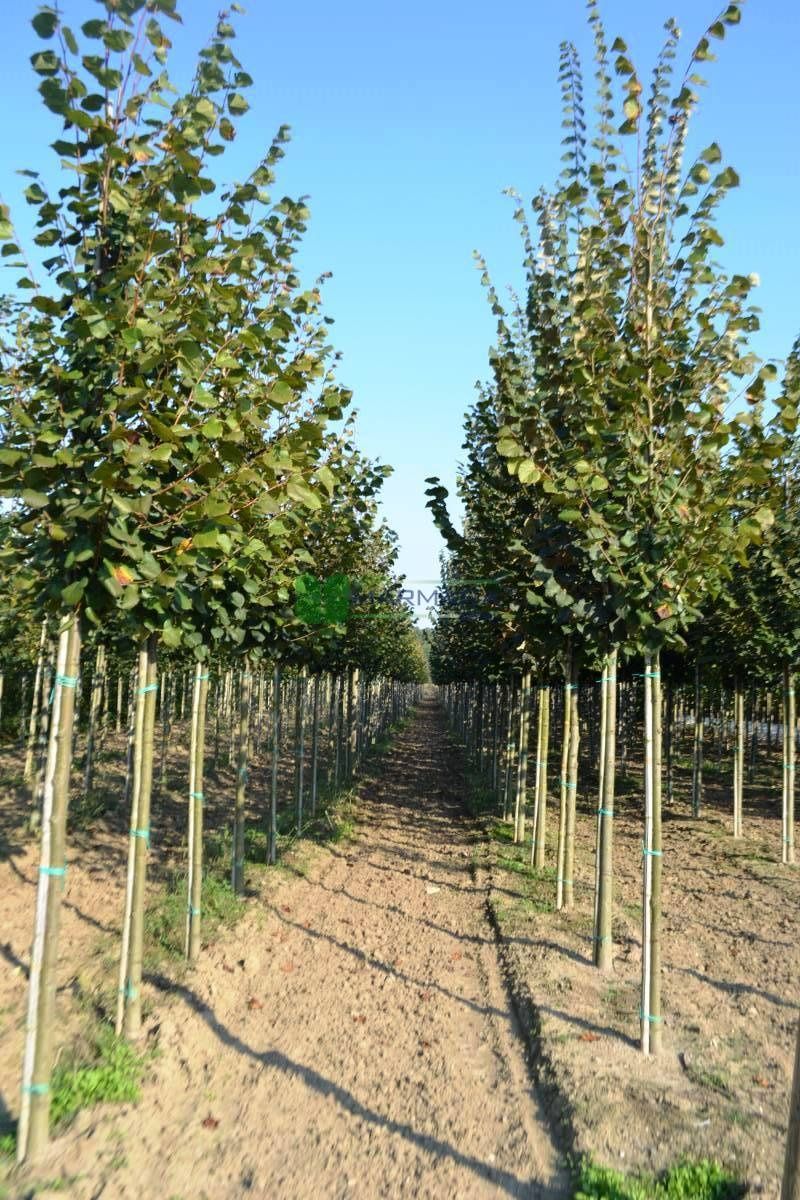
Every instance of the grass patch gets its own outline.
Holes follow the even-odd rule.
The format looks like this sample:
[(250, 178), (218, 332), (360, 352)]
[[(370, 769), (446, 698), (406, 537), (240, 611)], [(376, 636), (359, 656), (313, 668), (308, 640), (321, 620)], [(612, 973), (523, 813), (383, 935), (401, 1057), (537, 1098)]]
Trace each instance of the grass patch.
[(68, 814), (68, 831), (72, 833), (89, 829), (101, 818), (112, 812), (120, 811), (121, 803), (121, 797), (115, 793), (94, 789), (87, 793), (81, 792), (70, 803)]
[(745, 1195), (745, 1187), (713, 1161), (702, 1160), (697, 1162), (681, 1162), (657, 1177), (646, 1175), (628, 1177), (617, 1171), (586, 1161), (580, 1168), (574, 1200), (736, 1200)]
[(732, 1098), (731, 1090), (726, 1080), (721, 1074), (690, 1064), (686, 1070), (687, 1077), (697, 1085), (716, 1092), (724, 1097)]
[(135, 1103), (139, 1098), (141, 1082), (150, 1056), (139, 1054), (125, 1041), (116, 1038), (109, 1026), (100, 1026), (88, 1046), (77, 1060), (60, 1064), (53, 1071), (51, 1101), (51, 1126), (57, 1130), (69, 1124), (80, 1110), (103, 1103)]
[[(145, 913), (145, 968), (151, 970), (159, 966), (164, 959), (182, 959), (184, 955), (184, 942), (187, 913), (187, 879), (183, 874), (173, 876), (164, 892), (157, 896), (148, 906)], [(241, 915), (244, 904), (243, 900), (235, 895), (229, 882), (214, 873), (208, 873), (203, 880), (202, 899), (203, 941), (213, 940), (223, 929), (232, 927)]]

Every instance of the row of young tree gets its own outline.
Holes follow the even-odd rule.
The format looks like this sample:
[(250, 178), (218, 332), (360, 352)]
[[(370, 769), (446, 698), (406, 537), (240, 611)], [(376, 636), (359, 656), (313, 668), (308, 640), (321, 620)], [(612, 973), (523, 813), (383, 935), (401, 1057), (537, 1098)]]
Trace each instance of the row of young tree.
[(13, 295), (2, 304), (0, 490), (8, 505), (3, 518), (2, 651), (8, 675), (3, 718), (22, 733), (33, 808), (42, 827), (18, 1145), (19, 1160), (37, 1156), (46, 1145), (54, 1041), (59, 910), (65, 879), (68, 804), (77, 782), (74, 751), (83, 704), (82, 785), (91, 788), (97, 742), (110, 718), (129, 729), (126, 791), (131, 813), (117, 1029), (134, 1038), (141, 1028), (142, 944), (158, 715), (167, 740), (176, 692), (190, 744), (187, 796), (187, 956), (194, 961), (201, 942), (204, 761), (209, 687), (235, 744), (237, 784), (231, 806), (233, 887), (243, 888), (245, 807), (253, 733), (271, 713), (272, 787), (267, 802), (270, 862), (277, 846), (277, 774), (288, 699), (295, 715), (297, 829), (304, 828), (306, 712), (311, 699), (311, 807), (316, 805), (318, 738), (329, 738), (334, 783), (349, 779), (364, 747), (405, 710), (427, 669), (420, 644), (399, 598), (393, 535), (376, 518), (377, 494), (387, 470), (358, 454), (346, 414), (352, 397), (338, 382), (319, 285), (303, 288), (294, 261), (308, 215), (304, 202), (270, 195), (288, 133), (283, 127), (247, 179), (219, 190), (213, 167), (237, 136), (252, 80), (235, 56), (232, 16), (222, 13), (185, 92), (169, 78), (167, 22), (179, 20), (175, 0), (101, 0), (101, 14), (73, 31), (54, 5), (40, 9), (32, 23), (42, 45), (31, 57), (43, 102), (61, 125), (53, 144), (61, 169), (54, 189), (32, 172), (25, 195), (34, 212), (37, 267), (25, 253), (7, 208), (0, 210), (1, 257), (20, 272)]
[[(480, 263), (498, 328), (490, 376), (465, 418), (465, 460), (458, 482), (464, 529), (454, 527), (441, 481), (429, 479), (429, 505), (448, 546), (431, 655), (432, 678), (444, 686), (446, 703), (479, 760), (485, 759), (521, 842), (529, 800), (533, 802), (533, 863), (543, 865), (550, 711), (556, 712), (562, 738), (557, 853), (557, 904), (570, 906), (580, 732), (591, 730), (598, 788), (594, 960), (601, 970), (612, 966), (614, 804), (620, 687), (628, 707), (640, 706), (644, 766), (641, 1045), (646, 1054), (660, 1051), (662, 1026), (661, 979), (662, 781), (675, 727), (690, 719), (694, 729), (694, 812), (702, 795), (703, 713), (714, 687), (723, 686), (725, 718), (730, 694), (736, 732), (734, 834), (741, 837), (747, 695), (755, 687), (750, 733), (769, 693), (780, 696), (785, 731), (782, 860), (794, 861), (794, 672), (800, 652), (800, 449), (796, 435), (800, 382), (800, 345), (790, 352), (783, 371), (756, 358), (749, 343), (760, 322), (750, 299), (758, 277), (728, 272), (718, 263), (718, 209), (739, 178), (714, 142), (688, 160), (689, 128), (713, 46), (741, 21), (741, 5), (731, 2), (696, 45), (683, 76), (674, 75), (680, 32), (671, 20), (647, 93), (621, 37), (610, 45), (595, 0), (589, 0), (596, 105), (593, 129), (585, 107), (583, 70), (574, 46), (562, 46), (563, 169), (554, 187), (536, 195), (530, 210), (515, 196), (515, 217), (522, 231), (524, 293), (504, 303)], [(581, 706), (596, 716), (596, 724), (581, 724)], [(501, 779), (502, 750), (514, 771)], [(536, 737), (535, 774), (527, 766)]]

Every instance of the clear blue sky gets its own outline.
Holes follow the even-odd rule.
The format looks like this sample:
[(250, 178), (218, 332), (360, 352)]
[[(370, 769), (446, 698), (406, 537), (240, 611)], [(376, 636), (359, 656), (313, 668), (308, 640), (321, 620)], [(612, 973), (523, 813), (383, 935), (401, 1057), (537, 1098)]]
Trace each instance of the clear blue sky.
[[(504, 187), (513, 186), (527, 197), (553, 180), (559, 165), (560, 118), (557, 65), (560, 40), (574, 39), (592, 65), (582, 0), (409, 0), (393, 5), (363, 0), (308, 0), (301, 6), (251, 0), (239, 25), (239, 56), (256, 81), (249, 115), (224, 166), (233, 177), (243, 176), (282, 121), (292, 125), (293, 140), (281, 170), (277, 191), (311, 196), (312, 222), (301, 260), (308, 279), (327, 269), (335, 274), (326, 291), (335, 342), (344, 355), (340, 377), (355, 391), (361, 447), (396, 469), (385, 490), (384, 513), (402, 541), (401, 566), (411, 582), (436, 577), (441, 543), (424, 506), (424, 477), (438, 473), (451, 488), (461, 453), (462, 419), (476, 380), (483, 377), (494, 325), (471, 257), (474, 247), (485, 253), (497, 284), (517, 282), (521, 252)], [(764, 328), (756, 347), (766, 356), (785, 356), (800, 326), (798, 223), (800, 99), (800, 0), (748, 0), (742, 25), (718, 46), (719, 61), (708, 66), (710, 83), (694, 126), (697, 144), (718, 140), (743, 182), (723, 211), (724, 259), (732, 268), (760, 273)], [(55, 120), (40, 104), (28, 58), (38, 43), (28, 23), (37, 6), (28, 0), (4, 3), (0, 82), (5, 129), (0, 150), (0, 190), (20, 215), (22, 182), (12, 171), (29, 166), (51, 174), (55, 156), (46, 148), (57, 134)], [(627, 38), (641, 76), (646, 76), (659, 46), (664, 18), (674, 14), (683, 29), (686, 52), (718, 10), (715, 0), (603, 0), (602, 9), (609, 34)], [(174, 27), (174, 76), (187, 80), (195, 54), (213, 27), (218, 0), (181, 0), (184, 28)], [(75, 26), (98, 11), (92, 0), (61, 0), (67, 20)]]

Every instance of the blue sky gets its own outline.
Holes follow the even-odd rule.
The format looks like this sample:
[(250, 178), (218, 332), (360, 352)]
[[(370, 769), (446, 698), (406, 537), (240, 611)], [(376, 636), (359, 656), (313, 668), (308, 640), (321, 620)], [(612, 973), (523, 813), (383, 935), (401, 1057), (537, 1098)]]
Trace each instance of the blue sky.
[[(312, 221), (301, 260), (308, 279), (325, 270), (334, 272), (326, 292), (336, 346), (344, 353), (340, 376), (355, 392), (361, 447), (395, 468), (384, 495), (384, 514), (401, 539), (401, 567), (412, 582), (437, 576), (440, 540), (425, 510), (424, 478), (437, 473), (451, 488), (461, 452), (463, 414), (484, 375), (494, 326), (471, 254), (476, 247), (484, 253), (498, 285), (517, 282), (521, 252), (504, 187), (513, 186), (527, 198), (558, 173), (561, 135), (557, 70), (559, 42), (573, 39), (591, 63), (583, 0), (494, 0), (407, 0), (401, 5), (350, 0), (307, 0), (303, 7), (252, 0), (238, 19), (240, 59), (255, 79), (250, 111), (225, 166), (226, 177), (243, 177), (282, 121), (291, 125), (294, 135), (275, 190), (311, 196)], [(785, 356), (800, 326), (800, 306), (796, 303), (800, 104), (800, 3), (796, 0), (748, 0), (742, 25), (720, 45), (696, 124), (697, 145), (717, 140), (742, 177), (742, 186), (723, 209), (724, 261), (737, 270), (760, 273), (764, 328), (755, 348), (766, 356)], [(29, 26), (35, 3), (5, 4), (0, 79), (5, 134), (0, 147), (0, 191), (20, 216), (22, 183), (13, 170), (30, 166), (52, 176), (55, 120), (40, 104), (28, 59), (38, 43)], [(603, 0), (602, 11), (610, 37), (625, 36), (641, 75), (646, 77), (661, 40), (663, 20), (674, 14), (683, 30), (686, 52), (718, 10), (711, 0)], [(217, 0), (178, 0), (185, 24), (174, 28), (173, 76), (184, 82), (219, 10)], [(76, 27), (98, 11), (92, 0), (61, 0), (67, 20)]]

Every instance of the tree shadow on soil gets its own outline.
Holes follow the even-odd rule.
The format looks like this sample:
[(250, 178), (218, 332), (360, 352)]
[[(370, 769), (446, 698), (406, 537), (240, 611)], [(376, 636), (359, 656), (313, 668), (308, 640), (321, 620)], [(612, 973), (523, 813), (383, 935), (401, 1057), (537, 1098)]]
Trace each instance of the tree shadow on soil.
[(328, 1099), (333, 1099), (351, 1116), (387, 1130), (440, 1159), (448, 1159), (469, 1170), (478, 1178), (503, 1190), (508, 1196), (540, 1200), (563, 1200), (564, 1193), (561, 1189), (529, 1181), (464, 1153), (447, 1142), (416, 1130), (407, 1123), (398, 1121), (378, 1112), (359, 1101), (351, 1092), (311, 1067), (295, 1061), (278, 1050), (258, 1051), (239, 1037), (220, 1021), (210, 1007), (187, 986), (173, 982), (161, 975), (146, 975), (146, 980), (161, 991), (177, 993), (206, 1023), (223, 1044), (265, 1066), (270, 1067), (288, 1076), (301, 1078), (307, 1087)]
[(619, 1041), (638, 1052), (639, 1044), (636, 1039), (610, 1026), (602, 1026), (583, 1018), (545, 1004), (537, 1003), (536, 1007), (539, 1013), (554, 1017), (568, 1024), (574, 1025), (585, 1032)]
[(307, 884), (321, 889), (332, 895), (341, 896), (354, 903), (381, 911), (425, 927), (437, 933), (441, 933), (456, 940), (477, 945), (491, 944), (494, 940), (477, 935), (460, 932), (439, 924), (427, 918), (414, 916), (404, 911), (398, 904), (382, 904), (377, 901), (357, 896), (344, 887), (331, 888), (319, 880), (311, 880), (300, 871), (286, 863), (286, 869), (299, 878), (303, 878)]
[(509, 1020), (509, 1012), (491, 1006), (484, 1006), (461, 996), (433, 980), (421, 980), (408, 975), (391, 964), (370, 956), (364, 951), (338, 939), (332, 935), (291, 920), (274, 906), (268, 905), (267, 909), (283, 923), (306, 937), (324, 941), (350, 955), (365, 965), (425, 991), (436, 991), (482, 1015), (490, 1015), (505, 1020)]
[(674, 972), (690, 975), (697, 980), (725, 993), (736, 996), (740, 994), (751, 995), (783, 1008), (796, 1009), (796, 1002), (783, 999), (772, 993), (747, 983), (714, 979), (694, 968), (672, 966), (667, 968)]

